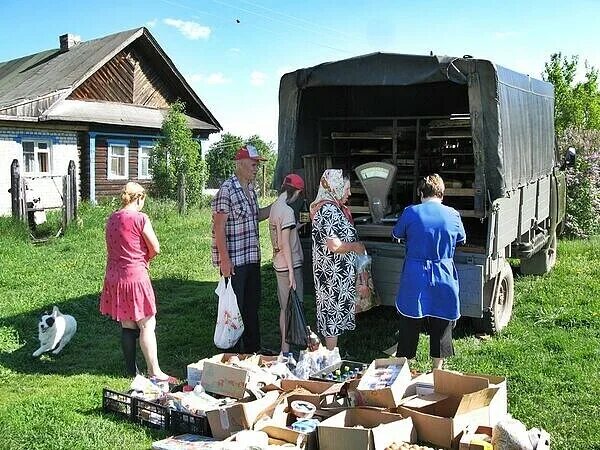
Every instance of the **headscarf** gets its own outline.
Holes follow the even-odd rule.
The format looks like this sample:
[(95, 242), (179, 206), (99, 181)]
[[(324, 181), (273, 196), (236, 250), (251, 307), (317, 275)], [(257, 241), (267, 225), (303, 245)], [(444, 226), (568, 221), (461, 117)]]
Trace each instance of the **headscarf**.
[(318, 192), (315, 199), (310, 206), (310, 216), (312, 220), (317, 212), (323, 205), (328, 203), (333, 204), (340, 208), (348, 220), (353, 223), (352, 215), (349, 208), (341, 202), (344, 195), (344, 189), (346, 182), (341, 169), (328, 169), (324, 171), (320, 181)]

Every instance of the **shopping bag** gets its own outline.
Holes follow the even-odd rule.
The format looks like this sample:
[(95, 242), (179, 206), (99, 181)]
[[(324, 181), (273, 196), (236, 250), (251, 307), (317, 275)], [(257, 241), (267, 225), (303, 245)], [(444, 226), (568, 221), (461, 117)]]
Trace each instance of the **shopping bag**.
[(309, 337), (306, 320), (304, 315), (303, 304), (300, 300), (295, 290), (291, 289), (290, 290), (286, 311), (286, 334), (285, 339), (288, 344), (295, 345), (305, 348), (309, 345)]
[(237, 298), (232, 286), (230, 278), (221, 277), (215, 292), (219, 297), (217, 317), (214, 336), (214, 343), (218, 348), (225, 349), (233, 347), (241, 337), (244, 331), (244, 326), (242, 318), (237, 302)]
[(380, 304), (379, 299), (375, 291), (371, 271), (371, 257), (366, 253), (363, 255), (357, 255), (355, 260), (356, 280), (355, 315), (366, 311)]

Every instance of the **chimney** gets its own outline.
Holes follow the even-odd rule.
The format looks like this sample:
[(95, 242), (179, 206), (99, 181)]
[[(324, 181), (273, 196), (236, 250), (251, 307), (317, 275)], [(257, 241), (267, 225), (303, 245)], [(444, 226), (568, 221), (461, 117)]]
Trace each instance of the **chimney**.
[(68, 50), (77, 45), (80, 44), (81, 40), (80, 36), (68, 33), (60, 36), (59, 35), (60, 49), (63, 52), (69, 51)]

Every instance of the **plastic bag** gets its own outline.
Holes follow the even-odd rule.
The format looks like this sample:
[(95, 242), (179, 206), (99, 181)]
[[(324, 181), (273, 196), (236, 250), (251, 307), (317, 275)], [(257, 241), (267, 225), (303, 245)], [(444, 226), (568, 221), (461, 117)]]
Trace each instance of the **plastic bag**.
[(356, 276), (356, 291), (355, 314), (364, 312), (380, 304), (378, 297), (375, 292), (371, 272), (371, 264), (372, 260), (370, 256), (366, 254), (358, 255), (355, 260)]
[(232, 286), (230, 278), (221, 277), (215, 292), (219, 298), (217, 318), (214, 336), (214, 343), (218, 348), (225, 349), (233, 347), (241, 337), (244, 331), (244, 326), (242, 318), (237, 302), (237, 298)]
[(309, 335), (303, 309), (303, 304), (300, 300), (295, 290), (291, 289), (290, 290), (286, 311), (286, 335), (285, 339), (288, 344), (295, 345), (305, 348), (309, 345)]

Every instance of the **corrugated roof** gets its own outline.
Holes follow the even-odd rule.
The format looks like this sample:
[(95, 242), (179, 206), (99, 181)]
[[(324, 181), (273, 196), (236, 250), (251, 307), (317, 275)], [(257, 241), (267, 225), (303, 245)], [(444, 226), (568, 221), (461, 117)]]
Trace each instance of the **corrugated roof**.
[(94, 68), (98, 68), (119, 51), (143, 33), (143, 28), (116, 33), (105, 37), (83, 42), (63, 52), (58, 49), (49, 50), (13, 60), (0, 63), (0, 107), (4, 107), (35, 99), (60, 90), (71, 89), (78, 85)]
[[(77, 100), (64, 100), (51, 109), (39, 119), (43, 121), (54, 120), (73, 122), (82, 122), (108, 124), (160, 129), (164, 118), (168, 114), (167, 110), (136, 105), (110, 102), (97, 102)], [(186, 115), (188, 125), (192, 130), (214, 132), (219, 130), (213, 125)]]

